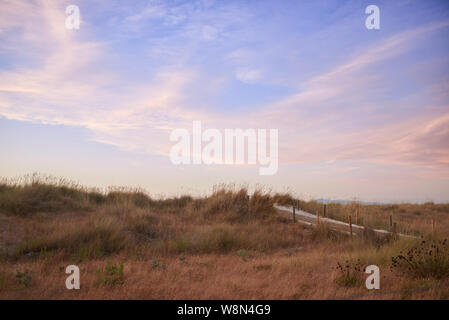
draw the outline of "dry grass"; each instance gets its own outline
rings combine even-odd
[[[446,238],[445,240],[434,241],[436,240],[427,241],[423,240],[420,244],[411,248],[406,252],[402,252],[397,256],[392,258],[392,269],[398,272],[400,275],[411,276],[415,278],[424,278],[447,279],[449,278],[449,245]]]
[[[19,182],[0,183],[0,299],[94,299],[287,299],[384,298],[449,299],[449,284],[447,280],[412,276],[400,277],[390,270],[391,258],[417,243],[408,239],[380,241],[369,232],[351,241],[348,236],[331,230],[323,223],[317,228],[308,227],[290,220],[273,209],[273,203],[292,204],[295,200],[289,195],[272,195],[258,191],[249,197],[246,188],[218,188],[209,196],[197,199],[187,196],[171,199],[155,200],[142,191],[116,188],[103,191],[87,189],[64,181],[44,180],[35,177]],[[337,263],[344,261],[352,264],[359,261],[362,265],[375,264],[381,268],[381,292],[368,292],[360,281],[339,282]],[[81,269],[81,291],[70,291],[65,288],[65,266],[76,263]],[[378,214],[381,218],[385,210],[378,206],[379,214],[366,210],[364,219]],[[437,211],[438,205],[432,205],[432,212]],[[342,206],[340,215],[346,209]],[[421,226],[417,221],[413,226]]]
[[[434,233],[432,221],[435,221],[435,232],[441,237],[449,237],[449,204],[436,204],[429,202],[422,204],[412,204],[408,203],[392,204],[384,204],[362,205],[355,202],[347,204],[333,203],[328,203],[326,208],[327,216],[331,218],[347,222],[350,214],[354,224],[357,210],[358,214],[359,224],[370,227],[374,229],[380,229],[389,230],[390,214],[394,222],[396,222],[398,232],[409,234],[430,236]],[[323,213],[323,204],[315,201],[301,201],[301,209],[313,213],[319,212],[321,216]]]

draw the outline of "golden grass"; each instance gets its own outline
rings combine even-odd
[[[35,180],[22,183],[3,182],[0,187],[0,299],[285,299],[334,299],[338,298],[375,299],[449,299],[449,283],[447,279],[400,277],[390,271],[391,258],[416,244],[416,240],[406,239],[380,241],[371,234],[350,239],[347,235],[330,230],[324,222],[317,228],[304,226],[275,211],[272,206],[275,201],[284,204],[295,203],[290,195],[272,195],[258,191],[249,197],[246,188],[218,188],[209,196],[197,199],[187,196],[172,199],[154,200],[143,191],[115,188],[107,191],[91,190],[73,184]],[[338,283],[337,263],[359,261],[363,265],[375,264],[381,268],[381,291],[369,292],[363,285],[347,286]],[[398,206],[397,220],[412,232],[430,236],[424,225],[429,216],[441,215],[440,226],[445,226],[448,213],[443,205],[414,205],[404,204]],[[79,265],[81,272],[81,291],[65,289],[65,267],[71,264]],[[362,211],[364,222],[382,221],[389,211],[382,206],[367,206]],[[328,213],[341,218],[354,207],[347,205]],[[421,210],[422,214],[416,215],[413,210]],[[316,204],[303,202],[304,206]]]
[[[397,231],[405,234],[422,235],[431,236],[435,232],[441,237],[449,237],[449,204],[435,204],[431,202],[420,204],[401,203],[399,204],[384,204],[362,205],[355,202],[350,204],[329,203],[326,208],[327,216],[331,218],[347,222],[350,214],[352,217],[352,222],[356,223],[356,213],[358,210],[358,219],[359,224],[376,229],[390,230],[390,214],[397,225]],[[323,204],[315,201],[301,201],[301,209],[315,214],[317,211],[323,216]],[[433,228],[433,220],[435,223],[435,231]]]

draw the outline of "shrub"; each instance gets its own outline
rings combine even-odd
[[[335,282],[339,285],[345,287],[353,287],[360,286],[363,282],[363,273],[365,268],[361,265],[360,259],[355,262],[345,261],[344,265],[338,262],[336,268],[338,272],[337,277],[336,275]]]
[[[449,249],[447,239],[442,240],[433,240],[427,241],[423,240],[420,244],[410,249],[407,253],[403,254],[401,250],[400,255],[392,257],[391,270],[401,276],[409,276],[413,278],[430,278],[441,279],[449,277]]]

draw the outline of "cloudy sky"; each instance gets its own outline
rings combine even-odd
[[[205,194],[217,183],[232,183],[266,187],[275,191],[290,191],[298,196],[385,201],[449,201],[449,1],[419,1],[332,1],[204,0],[200,1],[28,0],[0,0],[0,177],[14,177],[33,172],[66,177],[90,186],[122,185],[144,187],[153,195]],[[258,166],[201,165],[174,166],[167,155],[173,144],[168,138],[174,128],[192,129],[192,120],[200,120],[204,128],[273,128],[279,130],[279,170],[274,176],[258,176]],[[79,6],[81,17],[80,30],[69,30],[65,27],[66,7],[72,4]],[[370,3],[380,7],[380,30],[367,30],[365,9]]]

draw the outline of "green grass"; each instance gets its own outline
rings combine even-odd
[[[123,284],[124,280],[124,267],[123,263],[117,263],[117,264],[107,261],[106,266],[102,267],[97,270],[97,285],[100,285],[108,287],[112,287]]]

